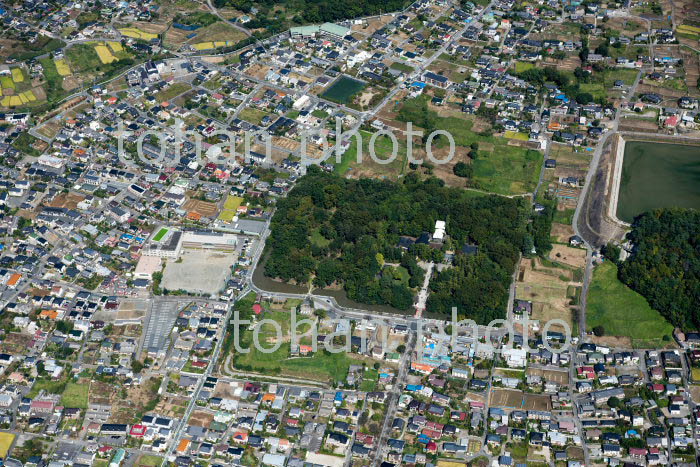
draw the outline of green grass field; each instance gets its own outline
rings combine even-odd
[[[265,111],[249,107],[245,107],[247,108],[242,109],[238,116],[241,119],[256,125],[260,124],[263,118],[269,114]]]
[[[358,146],[356,137],[351,137],[351,145],[343,155],[340,163],[334,166],[335,173],[343,175],[351,169],[356,169],[360,170],[364,169],[371,170],[374,175],[381,176],[395,177],[403,173],[405,168],[406,154],[406,138],[397,136],[397,155],[389,164],[381,164],[372,159],[369,150],[373,133],[362,130],[359,133],[362,139],[361,162],[358,163]],[[392,155],[394,146],[392,140],[388,136],[380,135],[375,140],[373,146],[376,158],[382,161],[390,160]],[[335,152],[328,159],[329,163],[335,163]]]
[[[411,73],[415,69],[409,65],[406,64],[401,62],[395,62],[390,65],[390,68],[398,70],[405,73]]]
[[[569,225],[573,224],[573,218],[575,213],[575,209],[566,209],[562,210],[556,210],[554,214],[553,223],[559,223]]]
[[[49,58],[44,58],[39,60],[43,68],[43,73],[47,83],[46,90],[48,99],[50,100],[64,93],[62,85],[63,83],[63,77],[59,74],[53,59]]]
[[[63,379],[58,380],[45,379],[41,378],[36,380],[30,391],[27,395],[27,397],[32,398],[36,397],[42,390],[48,393],[53,394],[62,394],[67,386],[67,381]]]
[[[263,318],[277,322],[282,331],[282,335],[284,340],[278,349],[271,353],[264,352],[253,344],[253,331],[247,330],[243,331],[240,338],[240,345],[242,349],[250,349],[249,353],[237,353],[234,359],[234,367],[274,375],[282,375],[306,378],[321,381],[342,381],[347,375],[348,369],[353,360],[344,353],[329,353],[324,351],[324,347],[320,345],[317,352],[307,357],[291,357],[290,352],[290,344],[288,338],[291,334],[290,327],[290,313],[285,311],[271,311],[267,310]],[[276,330],[272,324],[265,323],[259,329],[258,340],[260,347],[270,349],[275,347]],[[298,331],[299,336],[308,330],[308,326],[299,326]],[[302,344],[311,344],[310,337],[300,339]]]
[[[364,373],[362,382],[360,386],[361,391],[371,392],[376,390],[379,377],[378,371],[373,368],[370,368]]]
[[[630,289],[617,278],[617,266],[611,262],[605,262],[594,270],[593,277],[589,290],[586,323],[589,331],[598,326],[603,326],[606,335],[631,337],[633,344],[648,344],[655,341],[660,342],[663,337],[672,335],[673,326],[664,319],[659,312],[651,308],[644,297]]]
[[[85,383],[70,382],[67,385],[61,397],[61,404],[70,408],[77,408],[86,409],[88,405],[88,398],[89,384]]]
[[[103,64],[95,50],[94,46],[86,44],[77,44],[66,50],[66,58],[68,59],[71,70],[76,70],[80,72],[94,71]]]
[[[159,456],[154,455],[144,454],[136,462],[135,466],[140,467],[158,467],[163,463],[163,458]]]
[[[161,240],[167,234],[168,230],[169,229],[163,228],[161,228],[158,232],[153,238],[153,241],[157,242]]]
[[[473,119],[452,116],[450,117],[434,117],[434,127],[448,132],[453,137],[457,152],[467,152],[471,144],[476,142],[479,146],[478,157],[473,163],[474,173],[472,186],[485,191],[507,195],[527,193],[533,191],[536,187],[543,159],[541,152],[516,145],[517,141],[510,141],[506,138],[493,136],[485,136],[472,131]],[[421,106],[411,103],[416,108],[406,113],[407,121],[421,121],[422,117],[418,115],[413,116],[410,112],[422,112]],[[432,143],[437,147],[442,148],[450,146],[447,138],[442,136]]]
[[[515,63],[515,69],[516,73],[520,73],[536,67],[535,66],[534,63],[526,62],[521,62],[519,61]]]
[[[156,94],[156,100],[160,103],[168,101],[190,90],[191,86],[186,83],[174,83],[166,89],[161,91]]]

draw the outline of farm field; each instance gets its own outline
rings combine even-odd
[[[15,435],[11,433],[0,432],[0,457],[3,458],[7,457],[9,449],[12,445],[15,438]]]
[[[153,33],[143,31],[137,28],[133,27],[128,27],[124,28],[120,28],[119,31],[121,34],[127,37],[149,41],[158,37],[158,35]]]
[[[603,326],[606,335],[629,337],[635,346],[660,345],[663,336],[670,336],[674,327],[664,319],[659,312],[651,308],[644,297],[629,288],[620,281],[617,276],[617,267],[611,262],[606,262],[595,268],[589,291],[587,302],[587,318],[586,323],[589,331],[598,326]]]
[[[545,323],[556,318],[567,323],[570,330],[574,330],[574,324],[572,304],[577,302],[580,291],[583,273],[582,268],[583,264],[579,257],[573,255],[579,251],[563,245],[555,245],[552,253],[556,254],[558,249],[560,255],[565,255],[557,262],[547,261],[540,258],[524,259],[521,262],[516,285],[516,299],[532,301],[532,315],[530,319]],[[553,325],[552,329],[564,331],[563,326]],[[570,260],[568,256],[572,256],[571,261],[575,266],[571,264],[565,264],[562,259]]]
[[[64,76],[69,76],[71,73],[70,67],[64,59],[54,59],[55,67],[59,75]]]

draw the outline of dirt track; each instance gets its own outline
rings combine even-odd
[[[625,231],[606,217],[609,186],[609,176],[612,169],[613,153],[615,146],[613,137],[607,142],[592,181],[591,187],[583,203],[581,214],[582,220],[579,224],[580,234],[593,246],[599,248],[614,239],[621,239]]]

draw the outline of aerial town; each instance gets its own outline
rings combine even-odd
[[[331,0],[190,0],[74,1],[21,0],[0,3],[0,463],[13,467],[123,467],[199,466],[336,467],[697,466],[700,461],[700,48],[700,4],[695,0],[385,0],[354,2]]]

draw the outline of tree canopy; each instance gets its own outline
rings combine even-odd
[[[686,329],[700,327],[700,315],[697,310],[700,302],[700,212],[690,209],[663,209],[643,214],[635,220],[629,238],[634,246],[631,257],[622,264],[619,273],[621,281],[645,297],[652,308],[657,310],[674,325]]]
[[[427,305],[428,313],[449,314],[454,305],[460,315],[482,323],[504,315],[508,288],[525,237],[529,205],[522,198],[512,199],[494,195],[479,195],[448,187],[438,179],[421,180],[413,173],[396,182],[368,179],[348,180],[312,167],[285,199],[280,200],[272,221],[264,272],[267,276],[322,287],[334,284],[343,287],[349,298],[367,304],[387,304],[402,310],[409,309],[424,277],[424,269],[418,265],[418,261],[441,261],[448,250],[457,252],[453,266],[433,273]],[[437,220],[446,220],[448,239],[439,249],[419,242],[405,249],[397,247],[401,236],[416,238],[433,231]],[[478,253],[466,255],[461,252],[464,245],[477,245]]]

